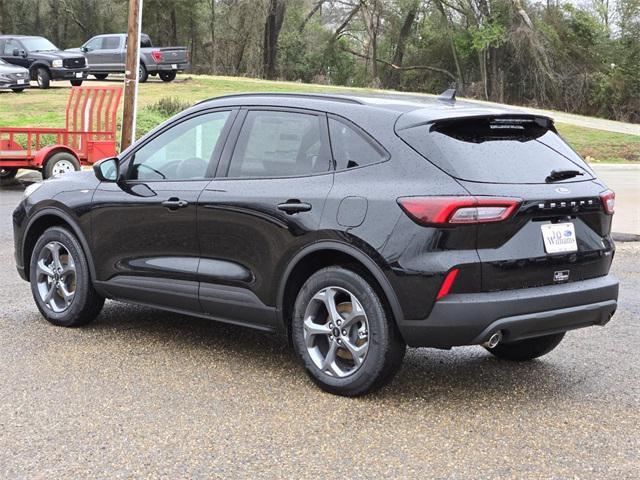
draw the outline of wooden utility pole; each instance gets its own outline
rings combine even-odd
[[[142,14],[142,6],[143,0],[129,0],[128,30],[127,34],[124,103],[121,143],[121,151],[124,151],[135,139],[137,104],[137,96],[139,75],[140,55],[139,57]]]

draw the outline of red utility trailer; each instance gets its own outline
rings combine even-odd
[[[41,170],[45,179],[53,175],[80,169],[81,165],[91,164],[105,158],[116,156],[116,132],[117,114],[123,89],[118,86],[88,86],[72,88],[67,105],[66,114],[66,125],[64,129],[50,128],[0,128],[0,180],[15,176],[18,169],[28,169]]]

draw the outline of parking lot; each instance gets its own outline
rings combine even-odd
[[[372,396],[358,399],[340,398],[321,392],[305,378],[285,340],[244,329],[109,301],[95,324],[83,329],[56,329],[41,318],[32,300],[29,285],[18,278],[13,261],[11,212],[22,196],[22,185],[0,189],[0,448],[0,478],[124,478],[131,477],[180,478],[243,477],[254,478],[595,478],[637,478],[640,471],[640,354],[640,243],[619,243],[613,269],[622,281],[619,310],[609,325],[569,333],[560,347],[541,360],[519,365],[495,359],[478,346],[442,351],[418,348],[408,352],[403,368],[390,387]]]

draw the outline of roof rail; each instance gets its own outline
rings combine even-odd
[[[330,101],[362,105],[365,103],[352,97],[335,96],[328,94],[296,93],[265,92],[261,93],[244,93],[224,95],[203,100],[194,105],[199,105],[206,102],[237,97],[259,97],[263,96],[272,97],[281,97],[304,98]]]

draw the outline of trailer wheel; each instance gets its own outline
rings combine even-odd
[[[55,175],[65,174],[74,171],[80,171],[80,164],[77,158],[73,155],[67,152],[59,152],[48,158],[44,165],[43,174],[44,180]]]
[[[0,186],[12,184],[15,177],[18,171],[18,168],[6,168],[0,167]]]
[[[26,89],[24,88],[12,88],[13,92],[17,93],[21,93]]]
[[[70,82],[72,86],[77,87],[81,86],[83,84],[83,80],[70,80]]]
[[[94,77],[99,80],[105,80],[108,76],[108,74],[93,74]]]
[[[48,89],[50,86],[51,76],[49,72],[46,68],[38,68],[36,72],[36,80],[39,88],[44,89]]]
[[[160,72],[159,76],[163,82],[169,82],[173,81],[176,77],[177,72],[174,70],[170,71],[164,72]]]

